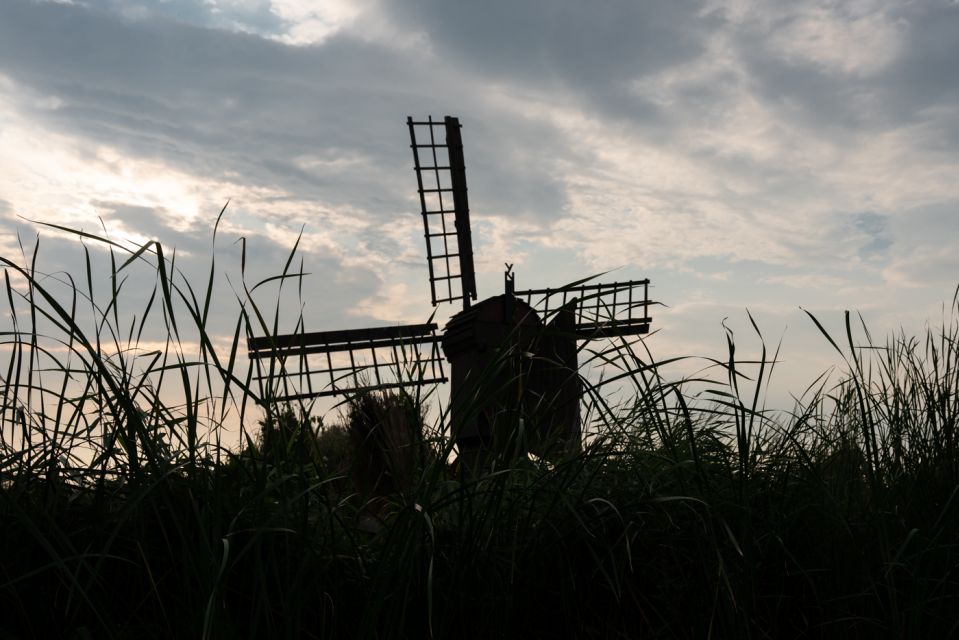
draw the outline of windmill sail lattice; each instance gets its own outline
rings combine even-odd
[[[266,401],[285,402],[342,394],[446,382],[435,323],[416,325],[407,325],[257,337],[248,340],[250,359],[255,362],[254,380],[259,386],[261,398]]]
[[[520,291],[513,293],[516,297],[525,301],[539,312],[544,322],[548,322],[562,309],[567,309],[569,304],[575,300],[572,329],[579,340],[586,340],[648,333],[651,320],[649,313],[650,302],[648,297],[649,279],[599,284],[573,284],[558,288],[550,288]]]
[[[447,115],[441,123],[429,117],[427,121],[407,120],[409,129],[425,236],[432,300],[432,304],[462,300],[465,309],[477,298],[465,171],[465,164],[459,119]]]

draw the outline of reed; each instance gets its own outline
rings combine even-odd
[[[959,403],[959,302],[955,296],[942,325],[917,338],[900,333],[876,344],[861,319],[846,314],[845,336],[832,336],[810,315],[846,363],[842,376],[817,378],[789,410],[767,410],[763,397],[779,354],[765,349],[757,362],[736,359],[736,335],[728,334],[728,357],[701,380],[671,380],[641,342],[615,341],[592,357],[613,364],[630,400],[612,405],[602,383],[586,383],[588,438],[581,451],[553,461],[509,455],[489,474],[471,478],[453,469],[445,412],[427,424],[425,399],[397,395],[358,399],[341,424],[324,425],[297,406],[260,411],[242,348],[247,334],[276,331],[280,316],[258,306],[252,293],[265,282],[296,283],[295,248],[280,273],[264,282],[237,285],[234,333],[223,349],[209,326],[217,263],[200,289],[179,273],[175,258],[154,242],[131,251],[103,237],[73,233],[108,250],[110,273],[96,275],[88,249],[84,274],[43,274],[36,259],[2,259],[8,313],[2,331],[0,501],[0,637],[404,638],[409,637],[690,637],[954,637],[959,631],[959,477],[956,425]],[[151,274],[154,285],[141,309],[127,312],[127,276],[134,268]]]

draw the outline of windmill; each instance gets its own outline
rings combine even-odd
[[[507,265],[503,293],[478,302],[461,129],[458,119],[447,115],[443,120],[408,121],[423,225],[432,305],[460,303],[463,309],[451,317],[441,333],[435,323],[250,337],[248,345],[263,403],[287,402],[334,395],[351,395],[378,389],[425,386],[450,381],[451,423],[460,458],[470,467],[482,466],[487,454],[508,442],[515,443],[519,427],[524,449],[547,458],[579,448],[581,439],[580,402],[582,383],[578,371],[578,344],[599,339],[645,334],[650,330],[648,279],[599,284],[583,281],[557,288],[516,290],[512,265]],[[445,376],[443,357],[449,362],[450,377]]]

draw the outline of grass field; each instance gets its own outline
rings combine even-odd
[[[277,319],[253,303],[252,286],[236,286],[238,310],[232,343],[222,349],[207,330],[216,265],[200,287],[179,275],[174,262],[153,242],[133,252],[87,235],[110,250],[110,273],[60,274],[42,274],[37,264],[3,258],[7,305],[2,332],[2,448],[0,456],[0,638],[262,638],[559,638],[943,638],[959,636],[959,308],[955,296],[944,325],[919,336],[894,335],[875,343],[854,315],[847,315],[845,336],[823,334],[847,363],[841,376],[812,381],[795,407],[767,409],[762,394],[778,354],[764,352],[759,362],[738,362],[731,334],[728,360],[714,364],[723,384],[667,379],[641,344],[612,343],[607,354],[630,386],[629,402],[609,406],[600,387],[587,388],[589,438],[581,453],[551,463],[504,454],[492,474],[466,478],[447,463],[451,446],[444,414],[417,397],[381,396],[354,403],[338,426],[279,410],[266,418],[255,403],[246,364],[245,336],[275,330]],[[418,426],[421,415],[438,413],[421,427],[409,467],[387,492],[364,472],[356,433],[372,433],[389,406],[398,406]],[[156,287],[141,309],[128,310],[124,277],[134,269],[148,270]],[[292,256],[278,280],[296,280]]]

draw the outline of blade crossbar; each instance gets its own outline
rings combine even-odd
[[[574,332],[579,340],[585,340],[648,333],[651,320],[648,307],[657,303],[650,301],[648,295],[649,279],[598,284],[588,284],[551,288],[517,291],[514,295],[537,309],[544,322],[548,322],[556,313],[568,303],[576,301]]]
[[[275,356],[267,350],[287,350],[310,347],[367,342],[385,342],[401,340],[407,338],[426,337],[430,340],[437,327],[436,323],[405,325],[304,333],[297,333],[274,336],[266,336],[248,339],[248,345],[251,358]]]
[[[283,402],[328,396],[352,394],[373,390],[423,385],[446,382],[436,324],[425,324],[257,337],[248,339],[249,355],[256,367],[253,379],[259,384],[261,402]]]
[[[462,142],[458,118],[447,116],[441,122],[430,117],[425,121],[414,121],[411,117],[406,120],[409,128],[426,244],[432,304],[436,305],[442,302],[462,300],[465,309],[476,299],[476,289]]]

